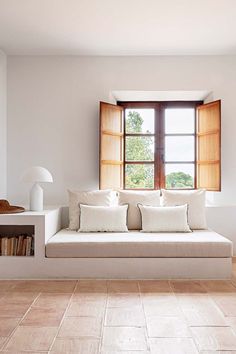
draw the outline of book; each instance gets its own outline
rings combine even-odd
[[[24,238],[23,241],[23,246],[22,255],[25,256],[26,256],[27,242],[27,238]]]
[[[30,256],[34,254],[34,240],[33,235],[26,235],[8,236],[0,235],[0,256]]]
[[[26,241],[27,239],[26,248],[26,256],[30,256],[31,254],[31,249],[32,237],[31,236],[27,236]]]

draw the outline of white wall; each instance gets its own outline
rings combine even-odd
[[[27,199],[27,193],[29,188],[20,182],[20,176],[27,167],[34,165],[43,165],[52,172],[55,182],[51,185],[45,186],[45,199],[48,204],[66,203],[67,199],[66,192],[66,187],[76,187],[81,189],[98,187],[98,105],[100,100],[109,101],[113,90],[202,90],[213,91],[213,99],[222,99],[222,193],[211,193],[209,200],[214,204],[227,205],[236,203],[236,98],[236,57],[217,56],[181,57],[70,57],[24,57],[9,57],[8,64],[8,193],[9,199],[18,203],[25,203]]]
[[[7,144],[6,140],[7,136],[7,117],[6,113],[7,99],[7,58],[4,52],[0,50],[0,199],[6,198],[7,194]]]

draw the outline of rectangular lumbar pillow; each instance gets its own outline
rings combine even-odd
[[[114,192],[110,190],[104,190],[82,191],[74,191],[68,190],[69,200],[69,229],[72,230],[78,230],[80,225],[79,224],[79,218],[80,210],[79,205],[82,204],[100,206],[108,206],[112,205]]]
[[[191,232],[191,229],[189,228],[187,215],[188,211],[188,207],[187,204],[181,206],[165,207],[158,207],[144,206],[140,204],[138,206],[140,210],[142,218],[142,232]]]
[[[128,232],[127,223],[127,215],[128,205],[103,207],[104,206],[90,206],[80,204],[80,225],[79,232]]]
[[[125,191],[119,191],[119,205],[126,204],[130,205],[129,206],[128,213],[128,229],[131,230],[140,230],[141,228],[141,217],[139,209],[137,205],[140,204],[152,206],[160,206],[160,192],[159,190],[155,191],[127,191],[123,190]]]
[[[174,206],[179,205],[188,204],[188,218],[189,224],[191,229],[205,229],[207,228],[205,208],[205,190],[199,189],[200,190],[184,191],[178,191],[162,190],[163,202],[163,206]]]

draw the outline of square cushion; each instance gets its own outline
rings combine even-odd
[[[79,204],[83,204],[97,206],[108,206],[112,205],[114,192],[110,190],[104,190],[82,191],[74,191],[68,190],[69,200],[69,229],[72,230],[78,230],[80,225],[79,224],[79,215],[80,213]]]
[[[188,204],[188,219],[189,225],[191,229],[206,229],[207,227],[206,219],[205,204],[205,190],[201,189],[197,190],[183,191],[165,190],[162,190],[163,202],[163,206],[172,206]]]
[[[150,206],[160,206],[160,192],[159,190],[155,191],[131,191],[121,190],[123,191],[119,191],[119,205],[126,204],[130,205],[129,206],[128,211],[128,229],[131,230],[140,230],[142,226],[141,225],[141,216],[140,211],[137,205],[140,204]]]

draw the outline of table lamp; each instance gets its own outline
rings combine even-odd
[[[43,209],[43,190],[41,186],[37,183],[44,182],[53,182],[53,179],[51,173],[46,169],[42,167],[38,166],[35,166],[30,168],[25,171],[22,177],[22,181],[24,182],[28,182],[33,183],[33,185],[30,191],[30,210],[33,211],[42,211]]]

